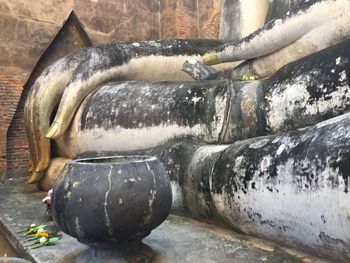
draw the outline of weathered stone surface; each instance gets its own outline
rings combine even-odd
[[[341,114],[349,110],[350,98],[347,90],[349,86],[348,73],[350,39],[339,44],[304,58],[286,66],[269,78],[260,81],[246,82],[237,82],[225,80],[173,82],[139,81],[107,84],[103,86],[83,102],[68,132],[63,138],[58,140],[59,156],[73,158],[86,151],[128,151],[158,146],[180,136],[187,136],[208,142],[221,143],[230,143],[243,139],[269,134],[274,134],[307,126]]]
[[[101,88],[86,100],[83,105],[82,110],[77,113],[72,127],[79,127],[79,133],[73,128],[63,137],[59,139],[58,148],[60,155],[73,158],[78,154],[85,151],[132,150],[142,149],[157,146],[178,137],[190,137],[199,138],[207,142],[218,142],[224,120],[227,95],[227,88],[229,84],[225,81],[214,81],[209,83],[177,81],[179,82],[132,82],[112,83]]]
[[[344,113],[349,110],[350,103],[348,71],[348,64],[350,61],[350,41],[346,40],[341,43],[303,58],[282,68],[272,76],[263,80],[247,83],[242,83],[234,85],[235,96],[233,96],[230,110],[226,143],[237,139],[248,138],[263,135],[282,132],[304,127]]]
[[[185,79],[189,76],[180,70],[182,65],[187,59],[197,57],[209,50],[222,45],[222,41],[216,40],[161,40],[159,41],[145,41],[122,43],[113,43],[76,51],[57,61],[45,70],[32,86],[25,108],[27,134],[31,152],[31,158],[33,165],[33,174],[29,181],[34,182],[39,178],[38,173],[42,171],[47,167],[50,156],[49,139],[56,139],[63,136],[80,104],[87,95],[97,88],[100,84],[117,79]],[[51,127],[49,127],[53,111],[57,105],[58,108]]]
[[[236,233],[227,229],[189,219],[176,216],[171,216],[159,227],[153,231],[144,241],[145,246],[139,250],[133,249],[126,251],[117,251],[113,253],[91,250],[64,234],[62,238],[56,245],[34,250],[27,248],[22,239],[15,233],[33,222],[38,223],[45,222],[43,216],[45,209],[40,203],[44,192],[36,192],[35,187],[26,185],[23,180],[9,180],[0,185],[0,228],[11,240],[22,256],[36,263],[57,263],[61,262],[70,263],[80,259],[85,263],[89,260],[93,262],[105,262],[109,255],[119,256],[119,259],[113,262],[119,263],[127,261],[164,263],[193,262],[202,262],[206,263],[217,262],[229,263],[234,262],[241,262],[254,263],[263,261],[276,263],[285,262],[295,262],[306,263],[310,262],[325,263],[324,261],[293,250],[281,247],[271,242]]]
[[[341,262],[348,262],[350,257],[349,223],[350,199],[349,190],[350,122],[350,114],[348,113],[309,127],[285,134],[262,137],[237,142],[231,145],[206,145],[196,142],[173,142],[151,149],[128,153],[154,155],[162,161],[172,181],[173,197],[173,212],[222,224],[229,223],[233,228],[245,233],[269,239],[303,251]],[[87,156],[113,154],[109,153],[86,153]]]
[[[235,143],[222,152],[214,165],[213,172],[210,177],[212,198],[221,215],[244,232],[275,240],[293,247],[298,246],[306,251],[338,260],[338,262],[348,262],[350,257],[349,250],[350,246],[349,227],[349,171],[348,167],[350,154],[349,147],[349,139],[350,115],[348,113],[341,116],[283,135],[258,138]]]

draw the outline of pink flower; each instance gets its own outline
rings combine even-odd
[[[51,205],[52,200],[51,199],[53,193],[53,189],[50,189],[47,194],[47,195],[43,200],[42,198],[42,203],[47,205]]]

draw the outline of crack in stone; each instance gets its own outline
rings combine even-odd
[[[106,223],[108,231],[108,232],[111,236],[113,233],[110,222],[110,219],[108,215],[107,208],[108,203],[107,202],[108,196],[110,192],[112,187],[111,184],[111,176],[112,170],[113,168],[111,164],[110,166],[110,170],[108,176],[109,188],[106,192],[105,195],[104,206],[104,210],[106,219]]]

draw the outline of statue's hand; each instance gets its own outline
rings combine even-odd
[[[213,68],[214,67],[207,66],[200,62],[200,61],[193,59],[191,59],[186,61],[183,65],[182,70],[183,71],[190,75],[193,79],[198,80],[203,80],[216,79],[218,76],[219,71]]]

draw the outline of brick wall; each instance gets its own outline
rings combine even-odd
[[[199,33],[199,37],[201,38],[214,39],[218,39],[219,37],[220,26],[221,10],[221,0],[202,0],[198,6],[198,15]]]
[[[162,39],[177,38],[198,38],[217,39],[219,35],[221,7],[221,0],[162,0],[160,7],[160,36]]]
[[[198,11],[197,1],[193,1],[183,0],[182,1],[178,1],[178,3],[175,14],[176,14],[177,33],[177,37],[182,39],[195,38],[199,38]]]
[[[21,96],[24,84],[23,80],[13,77],[0,76],[0,138],[0,178],[3,178],[7,170],[8,166],[8,161],[9,157],[8,152],[8,143],[7,139],[8,135],[8,129],[11,123],[16,112],[17,106]]]
[[[9,127],[7,134],[7,178],[24,177],[29,175],[28,170],[29,152],[28,143],[26,135],[24,119],[24,106],[25,100],[29,91],[29,87],[23,86],[22,92],[18,98],[19,100]]]

